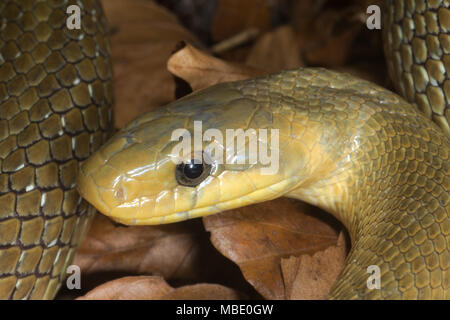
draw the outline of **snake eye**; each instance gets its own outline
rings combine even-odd
[[[183,172],[186,177],[190,179],[196,179],[200,177],[203,172],[204,169],[203,164],[187,163],[189,164],[185,164],[183,168]]]
[[[211,172],[211,165],[206,163],[203,161],[200,163],[195,163],[193,158],[189,161],[177,165],[175,172],[176,179],[179,184],[185,186],[194,187],[201,183]]]

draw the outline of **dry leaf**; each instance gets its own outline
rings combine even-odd
[[[250,28],[257,28],[262,31],[266,31],[270,30],[272,26],[271,15],[271,10],[266,0],[217,0],[218,5],[213,20],[211,30],[212,38],[215,42],[223,40]]]
[[[163,278],[155,276],[138,276],[136,277],[125,277],[107,282],[97,287],[78,299],[79,300],[230,300],[243,299],[245,296],[232,289],[216,284],[201,284],[184,286],[176,289],[172,288]]]
[[[291,18],[291,24],[297,32],[302,33],[306,33],[308,29],[310,34],[312,33],[310,27],[310,26],[313,21],[320,13],[324,11],[324,7],[328,0],[304,0],[300,1],[292,1],[290,10]]]
[[[333,5],[331,1],[317,0],[306,0],[292,3],[292,17],[291,22],[296,32],[298,45],[300,46],[301,55],[309,66],[336,67],[342,66],[350,60],[354,51],[353,44],[355,40],[365,29],[365,19],[366,0],[360,1],[350,1],[345,5]]]
[[[345,258],[347,253],[344,234],[342,231],[335,246],[331,246],[324,250],[316,252],[312,256],[304,254],[298,257],[292,256],[287,259],[281,259],[281,268],[286,291],[286,298],[293,300],[311,300],[324,299],[327,295],[337,278],[344,264]]]
[[[160,275],[167,279],[181,283],[204,282],[213,281],[233,286],[247,292],[241,285],[242,280],[238,269],[236,268],[216,251],[209,242],[208,236],[199,220],[192,220],[181,223],[157,226],[142,226],[130,227],[119,225],[102,215],[97,215],[90,230],[75,256],[74,264],[78,265],[82,272],[83,287],[91,288],[106,280],[126,275]],[[208,259],[208,264],[203,263]]]
[[[167,8],[179,18],[182,24],[190,30],[206,44],[210,39],[210,33],[211,25],[216,7],[216,1],[206,0],[156,0],[157,3],[162,5]]]
[[[188,41],[194,43],[198,43],[194,35],[181,26],[175,16],[165,9],[148,0],[128,0],[124,9],[124,0],[102,0],[104,10],[108,20],[111,32],[111,42],[114,73],[115,107],[115,126],[120,128],[140,114],[154,107],[164,105],[170,102],[174,99],[175,84],[173,78],[166,68],[167,60],[179,41]]]
[[[176,76],[185,80],[191,87],[194,91],[211,86],[215,84],[223,82],[241,80],[263,75],[268,72],[260,69],[249,67],[239,64],[225,61],[214,57],[189,45],[186,45],[171,56],[167,64],[168,70]]]
[[[363,27],[362,25],[356,25],[354,28],[346,30],[340,34],[331,36],[327,39],[306,52],[305,57],[309,64],[314,65],[318,65],[326,67],[334,67],[343,65],[348,59],[353,45],[351,45],[355,38],[361,31]]]
[[[246,299],[246,296],[242,294],[237,291],[221,285],[213,284],[196,284],[178,288],[169,293],[162,297],[163,300],[241,300]]]
[[[211,240],[213,244],[220,252],[238,265],[246,278],[265,299],[283,299],[287,297],[280,265],[281,258],[288,257],[293,255],[312,254],[336,244],[338,236],[337,229],[331,226],[337,222],[331,222],[329,215],[322,213],[317,209],[296,200],[283,198],[226,212],[203,218],[205,228],[211,232]]]
[[[163,278],[155,276],[137,276],[135,277],[125,277],[107,282],[90,291],[84,296],[77,298],[79,300],[150,300],[157,299],[174,290],[166,283]]]
[[[243,31],[212,46],[209,50],[215,55],[219,55],[235,48],[253,41],[260,35],[259,29],[255,28],[251,28]]]
[[[271,32],[266,33],[256,41],[246,59],[246,65],[261,68],[273,72],[277,72],[284,69],[291,69],[300,67],[304,65],[300,58],[300,52],[296,36],[291,26],[283,26]]]

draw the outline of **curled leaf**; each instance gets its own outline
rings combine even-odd
[[[317,209],[298,201],[284,198],[237,209],[203,218],[205,228],[211,232],[211,240],[213,244],[220,252],[238,265],[247,281],[264,297],[268,299],[286,299],[289,295],[285,288],[281,265],[281,259],[291,256],[310,255],[334,245],[337,243],[339,226],[334,220],[326,220],[332,218]]]
[[[243,299],[245,296],[234,290],[217,284],[203,284],[189,285],[178,288],[172,288],[162,277],[150,276],[137,276],[135,277],[125,277],[107,282],[97,287],[78,299],[81,300],[230,300]]]
[[[321,251],[315,252],[312,256],[304,254],[298,257],[292,256],[286,259],[281,259],[281,268],[286,291],[286,298],[293,300],[311,300],[324,299],[327,295],[337,278],[344,264],[346,253],[345,237],[342,231],[335,246],[331,246]]]
[[[271,32],[267,32],[263,36],[259,38],[250,51],[246,59],[246,65],[261,68],[273,72],[277,72],[284,69],[289,69],[298,68],[304,66],[302,60],[301,62],[299,45],[295,34],[292,27],[288,26],[282,26]]]
[[[166,104],[174,99],[175,82],[173,78],[166,68],[166,62],[179,41],[187,41],[199,44],[198,40],[180,24],[175,16],[167,10],[151,1],[141,0],[128,0],[124,9],[124,0],[103,0],[104,11],[108,19],[111,32],[111,41],[114,76],[115,102],[115,125],[119,128],[149,109]]]
[[[168,70],[174,75],[187,81],[193,90],[198,90],[223,82],[241,80],[259,76],[266,74],[267,72],[263,70],[235,63],[225,61],[210,55],[189,45],[185,45],[184,47],[173,54],[168,61],[167,66]]]
[[[162,276],[166,279],[179,283],[208,282],[212,281],[229,285],[247,291],[242,285],[243,281],[238,269],[230,262],[217,252],[209,242],[209,235],[203,228],[200,220],[192,220],[181,223],[156,226],[141,226],[129,227],[117,224],[103,215],[97,215],[85,239],[76,254],[74,263],[80,267],[82,273],[83,287],[92,288],[102,282],[126,275],[157,275]]]

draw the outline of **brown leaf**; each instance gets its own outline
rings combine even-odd
[[[165,9],[150,1],[142,0],[128,0],[124,9],[123,0],[102,0],[111,31],[111,42],[114,73],[115,105],[115,126],[120,128],[137,116],[154,107],[164,105],[173,100],[175,86],[173,78],[166,68],[167,60],[178,42],[182,40],[198,44],[196,37],[179,24],[175,16]]]
[[[257,38],[260,34],[260,30],[256,28],[251,28],[245,30],[241,32],[212,46],[209,50],[215,55],[220,55],[220,54],[236,48],[240,46],[248,43]]]
[[[174,289],[166,283],[162,277],[153,276],[138,276],[134,277],[125,277],[107,282],[90,291],[84,296],[77,298],[77,300],[150,300],[157,299],[173,291]]]
[[[262,296],[268,299],[285,299],[288,295],[285,289],[280,263],[281,258],[294,255],[311,254],[336,244],[338,236],[337,227],[332,227],[337,222],[329,220],[330,216],[325,214],[317,209],[296,200],[282,198],[275,200],[222,213],[203,218],[205,228],[211,232],[211,240],[213,244],[220,252],[238,265],[246,278]]]
[[[310,50],[307,51],[305,55],[309,64],[314,65],[319,65],[329,67],[334,67],[344,65],[350,54],[352,48],[351,44],[362,29],[362,25],[358,25],[353,28],[346,30],[339,34],[331,36],[327,39]]]
[[[178,288],[162,297],[162,299],[167,300],[239,300],[244,299],[247,297],[237,291],[221,285],[213,284],[196,284],[194,285],[190,285]]]
[[[223,82],[241,80],[263,75],[268,72],[260,69],[254,68],[239,64],[225,61],[214,57],[189,45],[187,45],[172,55],[167,63],[167,67],[170,72],[176,76],[183,79],[188,82],[193,90],[198,90]]]
[[[365,30],[365,11],[367,7],[366,0],[360,1],[348,1],[348,3],[336,5],[329,1],[319,0],[306,0],[302,1],[292,2],[292,24],[297,36],[297,41],[300,48],[301,54],[306,64],[312,66],[332,67],[334,68],[342,66],[348,63],[351,59],[355,49],[353,44],[358,36]]]
[[[264,31],[270,30],[272,26],[271,17],[271,10],[266,0],[217,0],[218,5],[213,19],[211,31],[213,41],[218,41],[223,40],[252,27]]]
[[[324,11],[324,7],[328,0],[303,0],[301,1],[292,1],[290,10],[291,20],[291,24],[297,32],[303,33],[309,29],[311,34],[310,26],[312,22],[320,13]]]
[[[230,267],[230,263],[215,250],[209,242],[209,237],[199,220],[192,220],[181,223],[156,226],[140,226],[130,227],[119,225],[102,215],[96,215],[93,224],[75,257],[74,264],[78,265],[82,271],[83,286],[92,288],[100,282],[125,275],[160,275],[167,279],[183,282],[214,281],[239,287],[240,274],[238,270]],[[203,263],[208,259],[208,264]]]
[[[292,256],[287,259],[281,259],[281,267],[287,298],[293,300],[311,300],[324,299],[333,285],[343,267],[346,255],[345,235],[341,231],[336,245],[315,253],[311,256],[306,254],[298,257]]]
[[[79,300],[230,300],[243,299],[245,296],[227,287],[215,284],[203,284],[189,285],[174,289],[161,277],[153,276],[139,276],[135,277],[125,277],[107,282],[97,287],[78,299]]]
[[[261,37],[257,41],[253,46],[246,60],[246,65],[261,68],[272,72],[276,72],[285,69],[297,68],[304,65],[300,58],[300,52],[296,36],[291,26],[282,26],[271,32],[266,33]]]

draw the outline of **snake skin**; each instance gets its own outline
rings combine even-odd
[[[283,72],[263,78],[218,85],[185,97],[161,109],[142,115],[118,133],[82,165],[78,182],[80,193],[101,212],[124,224],[160,224],[189,219],[284,196],[296,198],[320,207],[336,216],[348,228],[352,241],[352,247],[343,270],[329,298],[392,299],[450,299],[450,142],[441,129],[418,110],[397,95],[372,83],[326,69],[304,69]],[[193,120],[202,120],[203,130],[218,128],[225,137],[225,129],[267,128],[279,130],[279,172],[273,175],[259,174],[260,163],[245,167],[219,163],[217,171],[201,184],[193,188],[180,186],[175,179],[171,135],[173,130],[181,126],[192,131]],[[381,290],[369,290],[367,285],[369,265],[378,265],[381,271]],[[219,148],[230,148],[228,142]]]
[[[448,136],[450,136],[450,8],[450,0],[389,0],[383,12],[384,22],[383,26],[384,46],[389,73],[398,92],[410,102],[414,102],[425,115],[429,117],[441,127]]]
[[[402,93],[410,101],[416,100],[420,111],[398,96],[369,82],[323,69],[304,69],[283,72],[263,78],[218,85],[186,97],[156,111],[150,112],[132,122],[82,165],[78,180],[80,193],[101,212],[124,224],[151,224],[168,223],[206,215],[283,196],[293,197],[320,207],[333,214],[348,228],[352,241],[352,247],[342,271],[329,295],[330,299],[450,299],[450,171],[448,127],[448,47],[449,13],[447,1],[399,1],[390,2],[386,25],[386,55],[393,60],[390,70]],[[270,176],[258,174],[259,165],[235,168],[231,165],[218,165],[218,170],[202,183],[192,188],[180,186],[175,179],[175,164],[171,163],[171,134],[175,128],[184,127],[192,131],[192,120],[203,120],[203,130],[214,128],[224,131],[230,128],[271,128],[280,130],[280,167],[278,173]],[[381,272],[381,289],[369,289],[367,267],[377,265]]]
[[[112,73],[109,58],[110,49],[106,37],[107,28],[101,5],[98,1],[86,0],[71,1],[63,0],[40,1],[36,0],[1,0],[0,5],[0,299],[50,299],[54,297],[78,246],[95,212],[78,194],[75,188],[75,179],[80,161],[89,157],[106,139],[111,126],[112,84]],[[66,26],[66,8],[72,4],[79,5],[82,13],[82,26],[80,30],[69,30]]]
[[[211,108],[227,99],[223,89],[235,98],[236,92],[270,111],[279,126],[287,116],[291,131],[283,138],[301,144],[292,130],[308,124],[321,130],[306,141],[310,151],[317,145],[322,152],[320,159],[330,157],[340,166],[334,171],[342,174],[317,177],[319,183],[310,189],[294,188],[291,183],[278,188],[276,196],[253,197],[253,203],[284,195],[298,198],[323,207],[340,218],[349,229],[354,244],[345,267],[329,298],[449,298],[449,201],[449,141],[437,128],[395,95],[368,83],[324,70],[302,70],[295,72],[287,72],[264,79],[213,88],[203,98]],[[94,211],[75,192],[74,183],[79,161],[86,159],[107,137],[111,120],[111,72],[105,20],[99,3],[91,0],[65,1],[3,0],[0,5],[0,153],[0,298],[53,298]],[[392,64],[388,67],[400,92],[410,101],[414,99],[421,110],[438,123],[447,134],[449,117],[448,86],[449,16],[448,1],[396,1],[387,14],[386,53]],[[83,10],[82,31],[65,30],[65,8],[70,4],[78,4]],[[367,290],[367,264],[378,264],[382,271],[382,290]],[[152,123],[151,114],[134,123],[133,131]],[[90,181],[80,185],[81,190],[96,191],[96,186]],[[96,192],[87,192],[86,197],[99,206]],[[292,168],[293,162],[285,161],[284,169]],[[127,143],[132,143],[132,135],[125,133]],[[299,160],[286,153],[285,159]],[[194,111],[184,107],[184,115]],[[229,208],[244,204],[228,203]],[[96,176],[92,170],[86,176]]]

